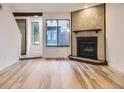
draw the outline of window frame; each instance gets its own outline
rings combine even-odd
[[[70,30],[71,32],[70,27],[70,19],[46,19],[45,24],[46,22],[46,28],[45,26],[46,30],[46,33],[45,31],[46,37],[46,47],[70,47],[70,32],[71,34]],[[69,45],[58,45],[58,20],[68,20],[69,24]],[[50,20],[57,20],[57,45],[47,45],[47,21]]]
[[[31,41],[32,45],[40,45],[40,34],[38,34],[39,41],[38,39],[39,43],[38,44],[34,43],[34,33],[32,27],[33,29],[32,24],[34,23],[38,23],[38,28],[40,33],[39,24],[39,22],[32,21],[31,24],[31,32],[32,30],[31,39],[32,37]],[[32,36],[33,33],[33,38]]]

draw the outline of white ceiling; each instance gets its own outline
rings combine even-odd
[[[15,3],[13,4],[5,4],[7,5],[11,8],[13,12],[70,12],[85,8],[85,6],[89,7],[94,6],[99,4],[97,3],[88,3],[90,4],[86,3]]]

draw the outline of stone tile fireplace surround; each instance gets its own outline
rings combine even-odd
[[[77,11],[71,13],[72,19],[72,45],[71,49],[72,51],[71,56],[82,58],[88,58],[98,60],[103,60],[99,62],[106,62],[105,59],[106,61],[105,54],[105,5],[103,4],[101,5],[99,5],[89,8]],[[78,43],[80,41],[76,40],[80,38],[84,38],[86,39],[87,37],[92,38],[91,42],[92,41],[94,36],[95,37],[97,38],[96,52],[98,53],[95,54],[94,52],[94,56],[96,55],[96,57],[92,57],[87,56],[90,52],[79,54],[79,52],[83,51],[83,49],[82,49],[84,45],[83,43],[82,48],[80,44],[79,46]],[[92,49],[86,49],[84,50],[90,51],[92,51]]]

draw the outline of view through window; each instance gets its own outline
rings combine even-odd
[[[32,44],[37,45],[39,45],[39,22],[32,22]]]
[[[47,36],[46,34],[47,38],[46,37],[47,41],[47,43],[46,41],[48,47],[49,46],[69,46],[69,37],[70,39],[69,34],[69,27],[70,23],[69,25],[69,20],[65,19],[51,19],[47,20],[47,21],[46,25],[47,23],[46,27],[47,25],[46,30],[47,34],[46,32]]]

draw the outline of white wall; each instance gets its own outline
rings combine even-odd
[[[109,65],[122,72],[123,74],[124,72],[124,4],[107,4],[106,9],[106,19],[107,17],[106,21],[107,25],[106,23],[107,27],[105,28],[107,28],[106,32],[107,36],[106,35],[107,41],[107,46],[106,44],[107,50],[106,49],[107,54],[107,58]]]
[[[43,41],[42,36],[43,30],[42,26],[43,28],[42,24],[43,26],[42,21],[42,17],[36,17],[38,18],[32,17],[28,18],[28,22],[27,20],[28,24],[28,27],[27,25],[28,31],[28,35],[27,33],[28,37],[30,34],[30,37],[28,39],[28,43],[30,40],[29,47],[30,45],[29,51],[29,55],[43,56],[42,55],[42,53],[43,49],[42,51],[43,45]],[[39,45],[33,45],[31,41],[31,30],[32,32],[31,27],[31,23],[34,22],[39,22],[39,43],[40,41]]]
[[[16,17],[16,19],[26,19],[26,55],[41,56],[42,56],[43,52],[43,36],[42,38],[43,34],[43,22],[42,17]],[[31,30],[32,32],[31,27],[31,23],[34,22],[39,22],[39,36],[40,40],[39,38],[40,44],[38,45],[33,45],[31,39],[31,32],[32,34]]]
[[[0,10],[0,70],[2,70],[7,67],[8,67],[13,64],[17,62],[18,62],[19,56],[20,56],[21,48],[20,49],[21,45],[21,35],[17,25],[15,21],[14,16],[13,16],[11,11],[6,7],[4,5],[2,10]]]
[[[71,48],[69,47],[46,47],[46,32],[45,34],[46,30],[45,27],[46,29],[46,25],[45,20],[48,19],[70,19],[71,22],[71,14],[69,13],[43,13],[43,24],[44,22],[43,31],[44,31],[43,38],[44,38],[43,45],[44,43],[43,52],[43,57],[46,58],[67,58],[71,53]],[[70,30],[71,32],[71,27]]]

